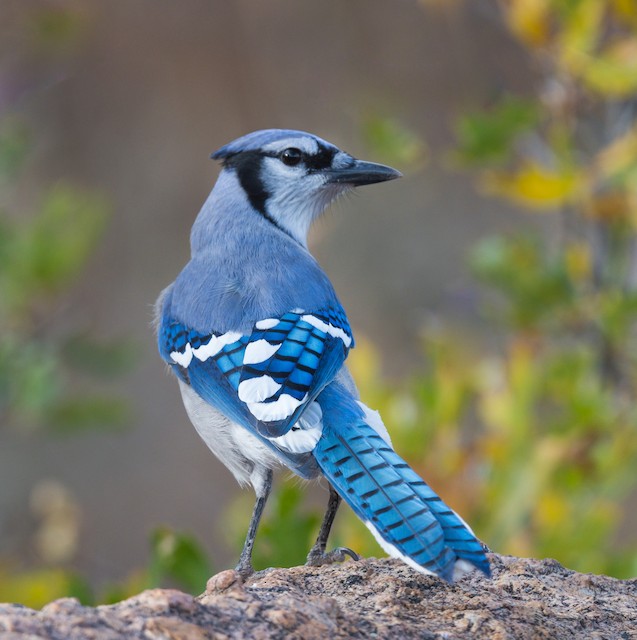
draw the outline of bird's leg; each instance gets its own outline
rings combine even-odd
[[[320,566],[331,563],[344,561],[346,556],[348,556],[355,560],[359,559],[358,555],[350,549],[343,547],[339,547],[329,552],[325,552],[327,542],[335,516],[342,499],[330,484],[330,494],[327,509],[324,516],[316,542],[310,551],[307,557],[306,564],[312,566]]]
[[[259,523],[263,513],[264,507],[271,491],[273,474],[272,470],[268,469],[266,472],[265,480],[260,492],[258,493],[249,527],[236,571],[245,579],[254,573],[254,569],[252,565],[252,553]]]

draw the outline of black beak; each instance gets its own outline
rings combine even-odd
[[[402,174],[397,170],[385,165],[358,160],[354,160],[354,163],[348,166],[340,168],[333,168],[328,171],[328,183],[349,185],[354,186],[359,186],[377,183],[391,180],[402,177]]]

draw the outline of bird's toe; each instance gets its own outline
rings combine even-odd
[[[355,561],[360,559],[359,555],[349,548],[343,547],[339,547],[327,552],[316,549],[311,550],[307,557],[306,565],[311,566],[321,566],[345,561],[344,560],[348,557]]]

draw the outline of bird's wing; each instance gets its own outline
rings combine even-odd
[[[159,327],[159,345],[162,356],[171,366],[180,379],[189,384],[206,401],[235,421],[267,438],[277,438],[286,434],[325,386],[332,380],[341,367],[354,340],[343,309],[339,306],[310,312],[296,309],[275,318],[266,318],[256,322],[248,335],[236,332],[202,334],[177,321],[164,317]]]

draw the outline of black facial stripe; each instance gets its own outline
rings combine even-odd
[[[330,148],[319,144],[319,149],[318,153],[310,155],[304,155],[304,161],[307,168],[312,171],[319,171],[331,167],[336,151],[334,148]]]
[[[266,211],[266,202],[270,194],[266,189],[260,174],[262,161],[264,154],[257,150],[252,151],[245,151],[228,157],[223,163],[223,168],[235,169],[241,186],[248,197],[250,203],[265,219],[289,236],[289,232],[279,225],[277,221]]]
[[[263,153],[256,151],[245,151],[231,156],[226,159],[223,164],[224,168],[233,168],[236,170],[241,186],[247,195],[252,206],[263,215],[272,221],[266,211],[265,206],[269,194],[260,175],[261,164]]]

